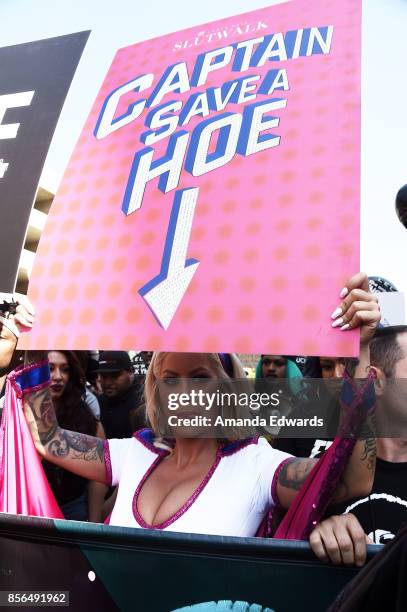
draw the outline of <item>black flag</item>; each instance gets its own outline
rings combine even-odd
[[[20,256],[31,210],[43,166],[64,101],[90,32],[86,31],[59,37],[0,48],[0,292],[10,292],[14,290]]]

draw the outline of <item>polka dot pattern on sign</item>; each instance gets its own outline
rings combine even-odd
[[[210,30],[233,29],[233,44],[267,32],[237,34],[236,23],[271,23],[273,32],[334,24],[331,52],[282,62],[267,62],[252,71],[263,79],[269,69],[286,68],[290,88],[270,95],[287,99],[286,108],[272,112],[280,121],[271,131],[280,137],[280,145],[246,157],[237,154],[227,165],[196,177],[183,169],[177,188],[199,187],[199,194],[186,257],[199,259],[199,266],[167,330],[162,329],[138,290],[159,275],[175,190],[162,193],[156,177],[147,183],[141,208],[126,216],[121,209],[134,155],[144,147],[140,137],[145,130],[146,108],[138,119],[98,140],[92,134],[108,93],[141,74],[154,73],[154,85],[169,65],[185,61],[191,74],[198,53],[219,47],[219,41],[197,47],[179,48],[179,40],[194,40],[201,26],[118,50],[78,142],[53,205],[38,250],[28,293],[38,312],[38,323],[30,334],[23,335],[20,345],[29,348],[123,349],[249,352],[287,354],[357,354],[357,333],[344,334],[332,329],[330,315],[336,306],[343,281],[359,269],[360,78],[360,39],[361,3],[354,0],[313,3],[297,0],[210,24]],[[234,72],[228,66],[212,71],[200,92],[248,74]],[[115,117],[123,115],[142,95],[134,90],[122,97]],[[167,137],[154,144],[154,161],[166,155]],[[195,90],[181,94],[173,92],[161,101],[180,100],[184,103]],[[230,104],[222,112],[242,112],[244,105]],[[192,130],[201,123],[197,116],[181,129]],[[255,101],[264,101],[267,96],[259,94]],[[212,141],[209,152],[215,151],[216,141]],[[152,89],[141,92],[146,98]]]

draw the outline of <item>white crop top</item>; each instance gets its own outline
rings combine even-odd
[[[105,441],[105,461],[108,479],[112,485],[119,485],[117,499],[108,521],[110,525],[130,527],[138,527],[181,532],[244,537],[255,535],[267,511],[277,503],[273,478],[279,467],[290,455],[272,448],[264,438],[256,438],[230,443],[219,447],[215,462],[202,482],[191,496],[175,514],[159,525],[152,526],[146,523],[140,515],[137,507],[138,495],[145,481],[159,463],[168,453],[164,450],[157,448],[153,445],[153,433],[146,429],[138,432],[131,439],[116,439]]]

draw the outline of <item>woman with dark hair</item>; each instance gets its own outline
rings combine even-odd
[[[84,400],[85,394],[85,376],[77,357],[72,351],[49,351],[48,356],[51,377],[50,392],[59,422],[72,431],[93,436],[104,439],[105,437],[102,425],[97,420]],[[99,483],[91,482],[45,460],[43,466],[49,482],[57,501],[60,506],[65,518],[75,520],[90,520],[94,522],[101,522],[101,510],[106,490],[104,486]],[[56,452],[64,453],[62,448],[55,448]]]

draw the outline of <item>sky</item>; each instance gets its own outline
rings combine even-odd
[[[48,155],[40,183],[46,189],[55,192],[94,100],[117,49],[137,42],[210,21],[279,3],[275,1],[248,0],[191,2],[191,0],[151,0],[145,3],[135,0],[6,0],[0,0],[0,46],[6,46],[65,34],[88,29],[92,32],[65,103]],[[361,269],[372,275],[381,275],[392,281],[400,291],[407,293],[407,232],[399,222],[395,213],[394,202],[398,189],[407,182],[407,158],[406,154],[407,132],[407,80],[404,75],[407,58],[407,0],[363,0],[362,97],[362,200]]]

